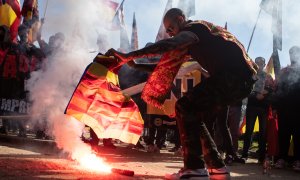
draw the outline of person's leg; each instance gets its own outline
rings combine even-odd
[[[177,101],[175,108],[176,110],[176,117],[179,128],[184,154],[184,168],[197,169],[205,167],[203,156],[204,154],[207,167],[210,175],[225,176],[229,174],[223,161],[220,156],[214,143],[204,123],[204,113],[233,103],[246,97],[251,91],[254,81],[244,81],[235,75],[226,73],[221,73],[203,80],[190,91]],[[183,172],[181,177],[184,176],[184,172]]]
[[[288,154],[290,143],[291,134],[292,134],[290,127],[291,127],[290,124],[288,114],[289,112],[280,108],[277,112],[278,112],[278,140],[279,148],[278,159],[275,165],[275,167],[281,169],[285,167],[288,159]]]
[[[0,133],[4,134],[8,134],[8,120],[6,119],[2,119],[2,126],[0,130]]]
[[[300,129],[299,131],[300,127],[300,126],[297,118],[294,118],[293,121],[293,126],[294,124],[293,131],[293,136],[294,150],[293,148],[294,156],[294,161],[293,170],[298,171],[300,172]],[[296,117],[298,116],[293,116]]]
[[[287,113],[289,112],[279,111],[278,112],[278,134],[279,152],[279,159],[282,159],[286,161],[288,158],[288,152],[290,143],[291,131],[290,121],[288,116]]]
[[[224,107],[218,114],[217,121],[217,123],[219,127],[221,135],[222,135],[224,148],[226,153],[229,155],[233,156],[234,155],[233,148],[232,138],[229,130],[227,121],[228,115],[228,107]]]
[[[181,136],[181,142],[183,147],[184,157],[184,161],[185,167],[194,169],[200,168],[204,168],[203,155],[207,168],[213,168],[217,169],[225,166],[225,165],[209,132],[204,122],[209,122],[205,118],[209,108],[209,106],[206,106],[206,111],[199,112],[199,107],[189,100],[194,98],[188,98],[185,96],[177,101],[176,106],[176,115],[179,128]],[[201,88],[200,91],[194,91],[195,95],[198,92],[201,96]],[[197,103],[201,103],[199,102],[205,98],[201,99],[198,99]],[[211,101],[213,102],[213,98]],[[203,103],[203,107],[205,106]]]
[[[154,145],[156,131],[156,127],[154,126],[152,117],[150,117],[151,124],[149,126],[149,136],[146,143],[148,145]]]
[[[184,166],[185,169],[198,169],[205,168],[205,163],[203,158],[200,137],[200,123],[202,126],[204,125],[203,121],[199,122],[197,118],[196,113],[191,110],[189,99],[184,96],[177,101],[175,107],[176,114],[176,118],[179,130],[181,142],[183,150],[183,154]]]
[[[239,128],[241,116],[241,106],[230,106],[228,116],[228,123],[230,131],[232,137],[233,149],[235,154],[237,154],[238,148],[238,142],[240,134],[240,126]]]
[[[206,111],[205,113],[204,111],[204,116],[203,120],[208,131],[213,139],[215,139],[216,132],[217,130],[216,124],[217,114],[220,112],[216,111],[212,112],[213,111]]]
[[[261,108],[258,115],[259,123],[259,151],[258,158],[259,162],[263,162],[264,158],[265,160],[266,148],[266,130],[268,114],[268,109],[262,108]]]
[[[200,126],[200,136],[203,153],[205,162],[208,169],[216,169],[221,168],[225,166],[225,164],[219,152],[218,151],[216,146],[213,140],[203,121],[201,121]]]
[[[167,127],[165,125],[161,125],[160,128],[159,126],[157,130],[156,141],[155,143],[160,150],[163,146],[166,140],[167,131]]]
[[[255,123],[257,116],[257,115],[256,111],[254,107],[249,106],[246,110],[246,130],[244,136],[244,141],[242,157],[244,158],[248,158],[248,151],[250,147],[252,140],[252,135]]]
[[[176,149],[180,148],[181,145],[180,140],[179,130],[177,124],[176,127],[174,129],[174,140],[175,148],[178,148]]]
[[[192,145],[190,145],[189,140],[195,138],[195,142],[197,145],[197,140],[199,133],[198,131],[200,130],[202,148],[205,158],[207,167],[212,169],[217,168],[224,167],[225,165],[218,152],[216,146],[209,133],[204,123],[206,121],[203,113],[215,110],[233,103],[242,99],[250,93],[253,85],[253,82],[244,81],[235,75],[227,73],[220,73],[220,74],[204,79],[201,83],[197,85],[183,97],[177,102],[176,107],[178,119],[181,120],[186,132],[180,132],[184,138],[183,139],[182,144],[184,147],[186,164],[188,164],[190,156],[196,151],[197,153],[192,155],[195,156],[201,154],[199,147]],[[196,116],[195,118],[196,113],[197,111],[198,120]]]
[[[299,128],[300,128],[298,124],[297,128],[298,129],[294,128],[293,138],[294,148],[294,159],[298,161],[300,161],[300,133]]]
[[[218,150],[220,153],[223,152],[225,153],[226,151],[224,143],[223,135],[221,130],[221,126],[218,118],[216,118],[216,121],[214,127],[214,137],[211,133],[213,139],[214,139],[216,145]],[[223,159],[223,156],[222,157]]]

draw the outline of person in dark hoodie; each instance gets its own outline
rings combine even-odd
[[[156,68],[149,79],[152,82],[145,86],[143,99],[152,102],[158,106],[164,99],[171,88],[171,83],[174,79],[182,63],[183,63],[191,57],[197,61],[202,67],[208,71],[210,77],[203,80],[176,102],[176,118],[178,123],[184,155],[184,168],[177,173],[165,176],[168,180],[177,178],[186,179],[190,178],[207,179],[211,176],[214,177],[230,176],[225,164],[217,150],[216,146],[209,133],[204,123],[204,113],[209,111],[214,113],[226,106],[242,99],[249,95],[252,90],[255,81],[254,76],[256,74],[257,66],[250,58],[247,54],[243,46],[233,35],[223,28],[204,21],[188,21],[182,10],[175,8],[171,8],[165,15],[163,20],[166,31],[171,37],[157,42],[150,46],[125,54],[111,49],[105,54],[114,56],[120,60],[127,62],[142,57],[152,56],[156,54],[163,54],[161,59]],[[148,96],[150,91],[152,96]]]

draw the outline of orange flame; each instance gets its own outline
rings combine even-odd
[[[79,162],[81,166],[85,169],[89,171],[98,172],[107,173],[111,173],[111,169],[112,169],[109,165],[104,162],[102,158],[98,157],[94,154],[90,153],[92,154],[89,154],[85,155],[78,159]]]

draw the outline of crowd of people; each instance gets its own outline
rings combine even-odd
[[[61,48],[65,38],[63,33],[57,33],[49,38],[49,42],[47,43],[41,38],[42,26],[37,33],[36,39],[38,43],[39,48],[33,43],[31,33],[31,27],[33,23],[29,21],[25,22],[18,27],[18,41],[11,39],[11,34],[9,28],[4,25],[0,26],[0,68],[1,76],[0,81],[1,89],[0,87],[1,107],[2,125],[0,131],[3,134],[8,134],[8,131],[17,132],[19,137],[26,137],[28,128],[29,119],[28,115],[29,109],[28,107],[30,103],[29,97],[29,93],[26,87],[26,81],[30,78],[30,74],[35,71],[45,68],[46,60],[52,56]],[[43,138],[50,139],[46,132],[46,120],[39,120],[34,124],[29,125],[33,127],[36,138]],[[20,103],[24,103],[23,107]]]
[[[132,68],[143,69],[132,59],[178,50],[190,55],[207,70],[208,74],[201,78],[201,82],[178,99],[176,103],[176,116],[171,118],[167,116],[156,117],[152,115],[147,115],[146,104],[141,100],[140,93],[134,97],[146,122],[144,133],[135,148],[145,150],[152,153],[168,147],[170,152],[175,152],[184,157],[184,169],[180,170],[175,176],[186,177],[198,177],[229,174],[226,166],[235,163],[246,164],[249,157],[249,150],[253,142],[253,130],[257,117],[259,121],[258,148],[255,157],[261,165],[269,157],[268,150],[268,135],[276,132],[268,132],[268,122],[270,118],[276,118],[278,125],[278,152],[275,156],[274,167],[279,168],[291,167],[296,171],[300,171],[300,125],[297,121],[297,111],[300,101],[300,46],[292,46],[289,51],[291,65],[281,69],[274,80],[265,70],[266,60],[262,57],[257,57],[254,62],[249,58],[240,42],[231,34],[223,28],[204,21],[188,21],[180,9],[173,8],[167,12],[164,18],[164,24],[168,33],[172,38],[163,40],[136,51],[126,54],[110,49],[105,55],[112,55],[124,61],[128,61],[127,70],[123,76],[127,76],[128,71],[134,71],[142,77],[131,85],[125,83],[122,85],[122,75],[120,75],[122,89],[144,82],[151,73],[140,74]],[[0,25],[0,70],[1,76],[0,83],[1,87],[0,98],[15,99],[26,99],[28,94],[25,88],[25,81],[30,77],[30,73],[43,67],[43,61],[60,49],[65,37],[61,32],[50,37],[48,43],[41,39],[41,32],[37,37],[39,48],[28,41],[29,29],[28,25],[22,24],[19,28],[19,42],[12,42],[9,37],[9,28]],[[7,134],[9,130],[18,130],[18,135],[26,138],[26,128],[24,123],[26,119],[17,121],[16,129],[9,119],[2,118],[2,125],[0,133]],[[99,140],[92,129],[88,129],[89,136],[83,135],[83,139],[97,149],[99,145]],[[47,125],[43,124],[35,129],[36,138],[46,138],[45,129]],[[104,146],[111,148],[117,148],[112,139],[103,139]],[[247,107],[244,119],[242,115],[243,98],[247,98]],[[240,131],[241,125],[245,118],[246,129],[242,140]],[[1,115],[9,116],[15,112],[4,111],[2,103]],[[174,124],[164,124],[156,118],[162,118],[167,121],[174,121]],[[11,65],[12,59],[24,58],[15,62],[24,64]],[[293,146],[293,157],[288,155],[291,142]],[[175,145],[171,148],[167,145],[168,140]],[[242,149],[238,144],[243,140]],[[156,60],[157,68],[161,65]],[[152,66],[150,71],[156,71]],[[20,78],[16,79],[16,72]],[[165,76],[164,71],[160,75]],[[25,67],[26,63],[30,64]]]

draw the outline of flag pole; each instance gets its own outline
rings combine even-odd
[[[260,16],[262,8],[261,10],[261,7],[257,17],[256,22],[252,31],[252,32],[249,43],[247,49],[247,54],[248,52],[253,38],[253,36],[258,22],[258,20]]]
[[[45,20],[45,17],[48,5],[48,0],[46,2],[46,4],[45,9],[43,17]]]
[[[114,16],[116,16],[117,13],[124,2],[126,0],[122,0],[122,2],[121,2],[119,7],[117,8]]]

